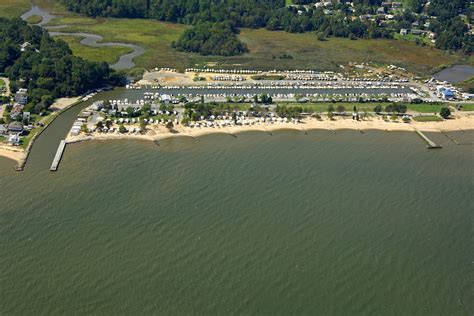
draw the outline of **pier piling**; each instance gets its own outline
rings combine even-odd
[[[50,168],[50,171],[57,171],[58,167],[65,149],[66,143],[66,141],[65,140],[61,140],[55,156],[53,160],[52,164]]]
[[[442,146],[437,144],[433,141],[428,138],[425,134],[415,127],[413,127],[415,131],[420,137],[426,141],[428,145],[427,146],[428,149],[437,149],[442,148]]]

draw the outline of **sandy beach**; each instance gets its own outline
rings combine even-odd
[[[93,140],[126,139],[134,139],[155,141],[171,137],[185,136],[194,138],[209,134],[219,133],[236,134],[242,132],[250,131],[271,132],[279,130],[290,129],[306,132],[317,129],[330,130],[340,130],[344,129],[353,130],[373,130],[396,131],[407,131],[412,132],[416,129],[428,132],[441,132],[470,130],[474,129],[474,116],[462,116],[460,118],[438,122],[413,122],[409,123],[395,122],[387,122],[379,118],[362,121],[358,121],[350,119],[339,119],[332,121],[328,120],[306,119],[301,123],[276,123],[272,124],[262,123],[253,125],[243,126],[213,127],[188,127],[180,125],[174,127],[172,131],[163,126],[148,126],[146,134],[132,134],[106,133],[94,132],[87,135],[83,134],[76,136],[68,135],[67,140],[69,143]],[[139,127],[137,125],[126,125],[127,128]]]
[[[212,127],[190,127],[179,125],[175,126],[172,131],[161,125],[148,126],[146,134],[139,134],[127,133],[123,134],[115,133],[106,133],[94,132],[86,135],[82,133],[77,136],[68,135],[66,139],[67,143],[72,143],[93,140],[106,140],[129,139],[156,141],[172,137],[191,137],[195,138],[206,135],[219,133],[232,135],[244,132],[261,132],[268,133],[280,130],[290,129],[305,132],[318,129],[335,131],[344,129],[351,130],[368,130],[401,131],[413,132],[415,128],[427,132],[441,132],[474,130],[474,115],[464,115],[455,119],[447,120],[440,122],[417,122],[413,121],[409,123],[386,121],[379,118],[373,118],[370,120],[358,121],[348,118],[342,119],[340,118],[333,121],[329,120],[306,119],[299,123],[276,123],[270,124],[264,123],[242,126]],[[0,145],[0,156],[8,158],[18,162],[25,158],[25,152],[22,148],[5,145]],[[128,128],[138,127],[138,125],[125,125]]]
[[[79,101],[80,99],[80,97],[73,97],[69,98],[60,98],[55,101],[51,106],[50,109],[53,111],[58,111],[62,110],[67,107]]]
[[[3,157],[11,159],[17,162],[18,162],[25,158],[25,152],[22,148],[13,146],[5,145],[0,144],[0,156]]]

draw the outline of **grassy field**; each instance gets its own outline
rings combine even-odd
[[[312,112],[327,112],[328,106],[332,105],[336,111],[338,106],[344,106],[347,112],[352,112],[354,105],[357,109],[360,113],[365,110],[369,112],[373,112],[376,105],[382,106],[382,110],[384,110],[386,106],[391,103],[381,103],[377,102],[371,103],[358,103],[338,102],[334,103],[328,102],[318,102],[316,103],[280,103],[281,105],[294,106],[301,106],[305,111]],[[439,113],[440,109],[446,106],[445,104],[406,104],[408,112],[427,113]]]
[[[33,15],[31,16],[26,19],[29,24],[37,24],[41,22],[42,21],[42,17],[37,15]]]
[[[174,24],[142,19],[97,19],[95,20],[87,18],[74,16],[53,20],[54,25],[66,24],[70,26],[62,30],[69,32],[88,32],[102,35],[105,41],[123,42],[136,44],[146,48],[145,54],[135,59],[137,66],[145,68],[151,68],[164,66],[177,68],[181,69],[189,65],[187,54],[174,51],[170,46],[172,41],[177,40],[181,33],[185,30],[185,26]],[[107,48],[103,48],[104,54],[104,59],[110,59],[117,52]]]
[[[431,104],[425,103],[427,104],[408,104],[407,106],[409,111],[417,112],[422,113],[439,113],[441,109],[441,108],[446,107],[446,104]]]
[[[472,104],[462,104],[462,111],[474,111],[474,103]]]
[[[414,117],[414,120],[420,122],[434,122],[443,121],[443,119],[441,117],[432,115],[434,116],[424,116]]]
[[[125,47],[103,47],[97,48],[85,46],[79,43],[82,39],[82,38],[71,36],[60,36],[61,39],[67,42],[69,46],[75,55],[92,61],[104,61],[110,64],[116,63],[121,55],[129,53],[133,51],[132,49]]]
[[[335,38],[323,42],[317,41],[313,33],[299,34],[291,34],[283,32],[272,32],[262,29],[257,30],[245,29],[241,31],[240,38],[248,45],[250,53],[234,57],[202,56],[195,54],[175,52],[170,46],[171,42],[177,39],[184,30],[186,26],[147,20],[103,19],[97,19],[94,24],[92,19],[70,17],[54,22],[60,24],[67,24],[71,25],[66,31],[78,31],[98,33],[104,37],[106,41],[122,41],[141,45],[147,49],[146,53],[135,61],[138,65],[145,68],[162,67],[171,67],[182,69],[188,67],[209,65],[227,67],[258,69],[304,69],[337,70],[340,65],[352,61],[358,62],[371,61],[382,64],[395,64],[419,73],[429,73],[439,65],[466,62],[460,55],[447,53],[434,48],[417,46],[413,42],[390,40],[362,40],[352,41],[347,39]],[[291,54],[294,59],[278,59],[283,54]]]
[[[418,40],[428,46],[434,46],[434,45],[428,37],[417,35],[410,34],[404,35],[399,34],[401,33],[395,33],[394,35],[394,39],[399,40],[406,41],[415,42]]]
[[[249,47],[252,60],[248,63],[264,65],[269,68],[277,64],[283,68],[302,68],[335,69],[341,64],[345,64],[350,61],[360,62],[369,61],[382,64],[395,64],[416,72],[429,72],[440,64],[450,64],[462,61],[461,56],[444,52],[434,48],[418,46],[408,41],[386,40],[353,40],[338,38],[331,38],[327,41],[318,41],[313,33],[297,34],[291,34],[283,32],[272,32],[262,29],[257,30],[242,30],[240,37]],[[287,52],[293,56],[293,60],[272,60],[273,56],[277,57]],[[240,59],[246,59],[245,55]]]
[[[196,54],[177,52],[170,47],[171,42],[177,40],[187,26],[142,19],[126,19],[100,18],[94,19],[80,16],[67,12],[58,5],[52,5],[53,13],[63,15],[63,17],[52,21],[52,25],[66,24],[71,26],[63,31],[80,32],[90,32],[102,35],[105,41],[120,41],[142,45],[147,52],[136,60],[137,65],[144,68],[165,67],[172,67],[182,70],[187,67],[196,66],[211,66],[227,68],[277,69],[304,69],[337,70],[341,64],[345,64],[350,61],[359,62],[370,61],[381,64],[395,64],[419,73],[429,73],[441,64],[446,65],[458,63],[469,63],[474,64],[474,59],[467,60],[458,54],[453,54],[430,47],[421,47],[410,41],[388,40],[360,40],[352,41],[348,39],[334,38],[322,42],[317,40],[314,33],[296,34],[268,31],[264,29],[242,29],[239,38],[248,45],[250,52],[241,56],[226,57],[214,56],[201,56]],[[284,54],[291,54],[294,59],[278,59]],[[106,54],[103,58],[111,58]]]
[[[12,18],[21,16],[24,12],[28,11],[30,7],[30,3],[29,0],[0,0],[0,17]]]
[[[293,107],[297,106],[302,107],[304,112],[311,113],[318,113],[327,112],[329,106],[332,106],[336,113],[339,106],[345,106],[345,113],[352,113],[354,106],[356,106],[358,112],[363,113],[364,111],[373,112],[375,106],[380,105],[383,109],[391,103],[380,103],[376,102],[372,103],[338,102],[334,103],[330,102],[302,103],[290,102],[276,102],[280,106]],[[412,104],[407,104],[408,110],[409,112],[413,112],[425,114],[430,113],[439,113],[440,109],[446,106],[445,104],[422,104],[418,105]],[[250,110],[251,103],[219,103],[217,108],[224,110],[228,108],[242,110]],[[474,104],[468,106],[466,110],[474,110]],[[433,116],[427,116],[431,118]]]
[[[474,64],[474,57],[467,58],[430,47],[421,47],[410,41],[390,40],[355,40],[331,38],[327,41],[317,41],[315,33],[295,34],[268,31],[264,29],[242,29],[239,38],[248,45],[250,52],[241,56],[226,57],[214,56],[201,56],[196,54],[177,52],[170,47],[172,42],[178,39],[187,26],[142,19],[125,19],[101,18],[93,19],[68,12],[55,0],[34,0],[35,4],[48,8],[52,13],[61,17],[52,21],[51,25],[70,25],[63,31],[80,32],[89,32],[102,35],[105,41],[118,41],[142,45],[146,50],[145,54],[135,59],[137,66],[142,68],[171,67],[181,70],[193,66],[208,66],[228,68],[273,69],[303,69],[338,70],[340,65],[349,62],[374,62],[380,64],[395,64],[418,73],[430,73],[440,65],[447,65],[463,63]],[[81,49],[80,44],[69,38],[74,52],[86,58],[105,61],[116,60],[119,53],[116,48],[101,48],[100,52],[85,48]],[[27,5],[26,0],[1,0],[2,5],[15,2],[20,7],[22,2]],[[290,54],[294,59],[279,59],[284,54]]]

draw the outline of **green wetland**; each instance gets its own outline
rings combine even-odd
[[[413,133],[374,131],[340,131],[310,130],[307,134],[284,130],[271,133],[244,132],[232,137],[227,134],[215,134],[198,138],[176,137],[156,143],[137,141],[100,141],[68,145],[58,172],[52,173],[49,168],[59,141],[66,133],[78,109],[72,108],[52,124],[36,142],[24,173],[13,171],[14,162],[0,157],[0,267],[0,315],[112,314],[221,315],[231,314],[260,315],[319,314],[334,315],[464,315],[473,313],[472,285],[474,157],[474,146],[457,146],[442,134],[428,134],[444,149],[428,151],[422,139]],[[461,142],[473,142],[474,132],[457,132],[449,134]]]

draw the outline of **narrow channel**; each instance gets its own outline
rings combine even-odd
[[[59,29],[67,27],[69,25],[62,25],[51,27],[47,27],[47,25],[52,19],[58,17],[38,6],[33,4],[30,10],[22,15],[21,18],[25,20],[32,16],[42,16],[42,21],[36,25],[43,27],[48,30],[51,36],[75,36],[83,39],[79,42],[83,45],[96,48],[105,47],[125,47],[133,49],[132,52],[120,56],[118,61],[114,64],[110,65],[111,68],[118,70],[124,70],[133,68],[135,65],[133,59],[144,54],[145,51],[143,47],[133,44],[117,42],[103,42],[103,37],[97,34],[85,33],[80,32],[76,33],[72,32],[60,32]]]

